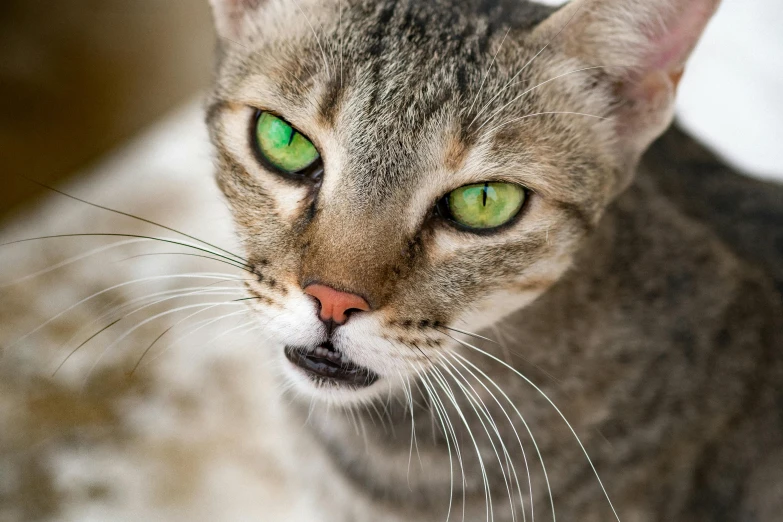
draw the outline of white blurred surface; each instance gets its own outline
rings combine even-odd
[[[686,71],[679,95],[678,116],[684,125],[727,159],[752,174],[783,179],[783,49],[783,0],[724,0],[716,16],[709,26]]]

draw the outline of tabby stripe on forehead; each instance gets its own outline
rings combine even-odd
[[[380,89],[382,82],[383,74],[382,76],[384,62],[383,58],[386,52],[384,40],[385,33],[387,26],[393,18],[397,7],[397,3],[393,1],[385,5],[381,12],[374,31],[369,35],[369,39],[373,42],[368,51],[369,58],[374,60],[372,68],[373,89],[370,98],[369,108],[373,108],[377,105],[380,95]]]
[[[344,86],[344,77],[333,75],[326,87],[325,93],[321,101],[319,109],[319,114],[324,124],[334,127],[336,123],[336,119],[343,97],[345,91]],[[349,67],[345,67],[344,72],[349,71]]]

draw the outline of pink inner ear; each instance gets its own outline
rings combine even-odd
[[[209,0],[212,5],[219,34],[224,37],[228,37],[237,38],[241,36],[242,20],[246,12],[257,8],[261,4],[261,0]]]
[[[675,73],[681,70],[718,5],[719,0],[684,0],[685,7],[676,9],[673,15],[675,19],[666,22],[667,30],[662,34],[650,38],[651,50],[643,67],[646,71],[661,71]]]

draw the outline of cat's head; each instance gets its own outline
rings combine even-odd
[[[321,397],[349,400],[370,397],[386,383],[401,381],[438,360],[462,330],[476,331],[525,306],[558,281],[585,237],[593,230],[607,205],[628,185],[640,155],[671,122],[674,95],[685,62],[719,0],[578,0],[558,10],[514,0],[212,0],[221,39],[216,84],[209,113],[210,132],[218,151],[220,185],[227,196],[257,280],[249,284],[260,321],[276,353],[299,390]],[[337,379],[318,379],[318,372]]]

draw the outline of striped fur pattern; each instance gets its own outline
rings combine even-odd
[[[689,54],[719,1],[715,0],[576,0],[557,10],[522,0],[212,0],[221,41],[207,116],[218,178],[241,245],[229,251],[198,242],[197,249],[170,267],[207,280],[191,283],[205,302],[176,309],[158,300],[155,314],[195,313],[222,305],[218,319],[236,317],[236,328],[200,319],[185,348],[156,354],[161,333],[145,318],[128,334],[133,354],[112,339],[97,360],[78,350],[52,375],[48,367],[65,339],[135,300],[124,286],[101,293],[113,264],[87,274],[101,300],[89,301],[78,324],[38,337],[39,349],[24,351],[5,331],[0,400],[0,445],[10,457],[0,459],[0,521],[79,520],[449,521],[712,521],[777,522],[783,509],[783,297],[783,262],[771,231],[783,221],[783,188],[744,179],[671,125],[674,95]],[[528,188],[530,198],[517,220],[484,235],[456,229],[435,213],[436,201],[459,186],[486,181],[514,182]],[[323,157],[324,176],[317,184],[299,183],[268,170],[252,150],[251,129],[258,110],[278,113],[314,142]],[[317,346],[329,337],[345,358],[378,374],[378,382],[361,390],[327,385],[308,379],[285,358],[284,346]],[[360,295],[370,307],[329,332],[304,287],[315,282]],[[158,193],[150,215],[185,217],[191,231],[209,228],[193,194],[175,190]],[[10,318],[35,319],[19,302],[51,290],[42,286],[11,288],[0,303]],[[197,263],[221,262],[226,272],[204,276]],[[136,259],[139,272],[119,272],[128,280],[149,276],[149,266]],[[74,300],[70,291],[51,300]]]
[[[674,96],[687,57],[718,2],[583,0],[556,11],[528,2],[462,0],[286,1],[249,2],[239,17],[224,10],[238,3],[214,1],[224,31],[209,117],[212,138],[218,150],[219,179],[259,281],[250,284],[258,315],[280,345],[319,343],[326,334],[303,287],[313,280],[363,296],[372,307],[336,331],[333,342],[353,361],[380,374],[381,382],[360,392],[318,387],[289,370],[293,411],[299,411],[350,492],[351,501],[331,506],[337,520],[367,520],[376,510],[392,520],[489,519],[583,520],[772,520],[772,496],[744,489],[761,454],[741,447],[745,421],[737,417],[753,393],[761,394],[751,425],[769,413],[776,396],[750,385],[780,330],[779,300],[761,274],[746,266],[704,226],[692,221],[659,193],[653,176],[637,173],[640,156],[671,122]],[[296,185],[269,172],[254,159],[248,144],[248,126],[256,109],[280,113],[319,147],[326,167],[323,182],[315,188]],[[454,230],[432,213],[437,199],[459,186],[489,180],[520,183],[532,194],[521,219],[496,234],[480,235]],[[780,423],[765,428],[775,445],[780,463]],[[347,408],[359,420],[334,416],[333,409]],[[722,344],[735,354],[727,359],[715,352]],[[611,478],[611,496],[596,470]],[[543,389],[525,379],[536,374]],[[500,348],[483,337],[500,337]],[[768,372],[780,372],[779,358]],[[568,404],[566,416],[555,404]]]

